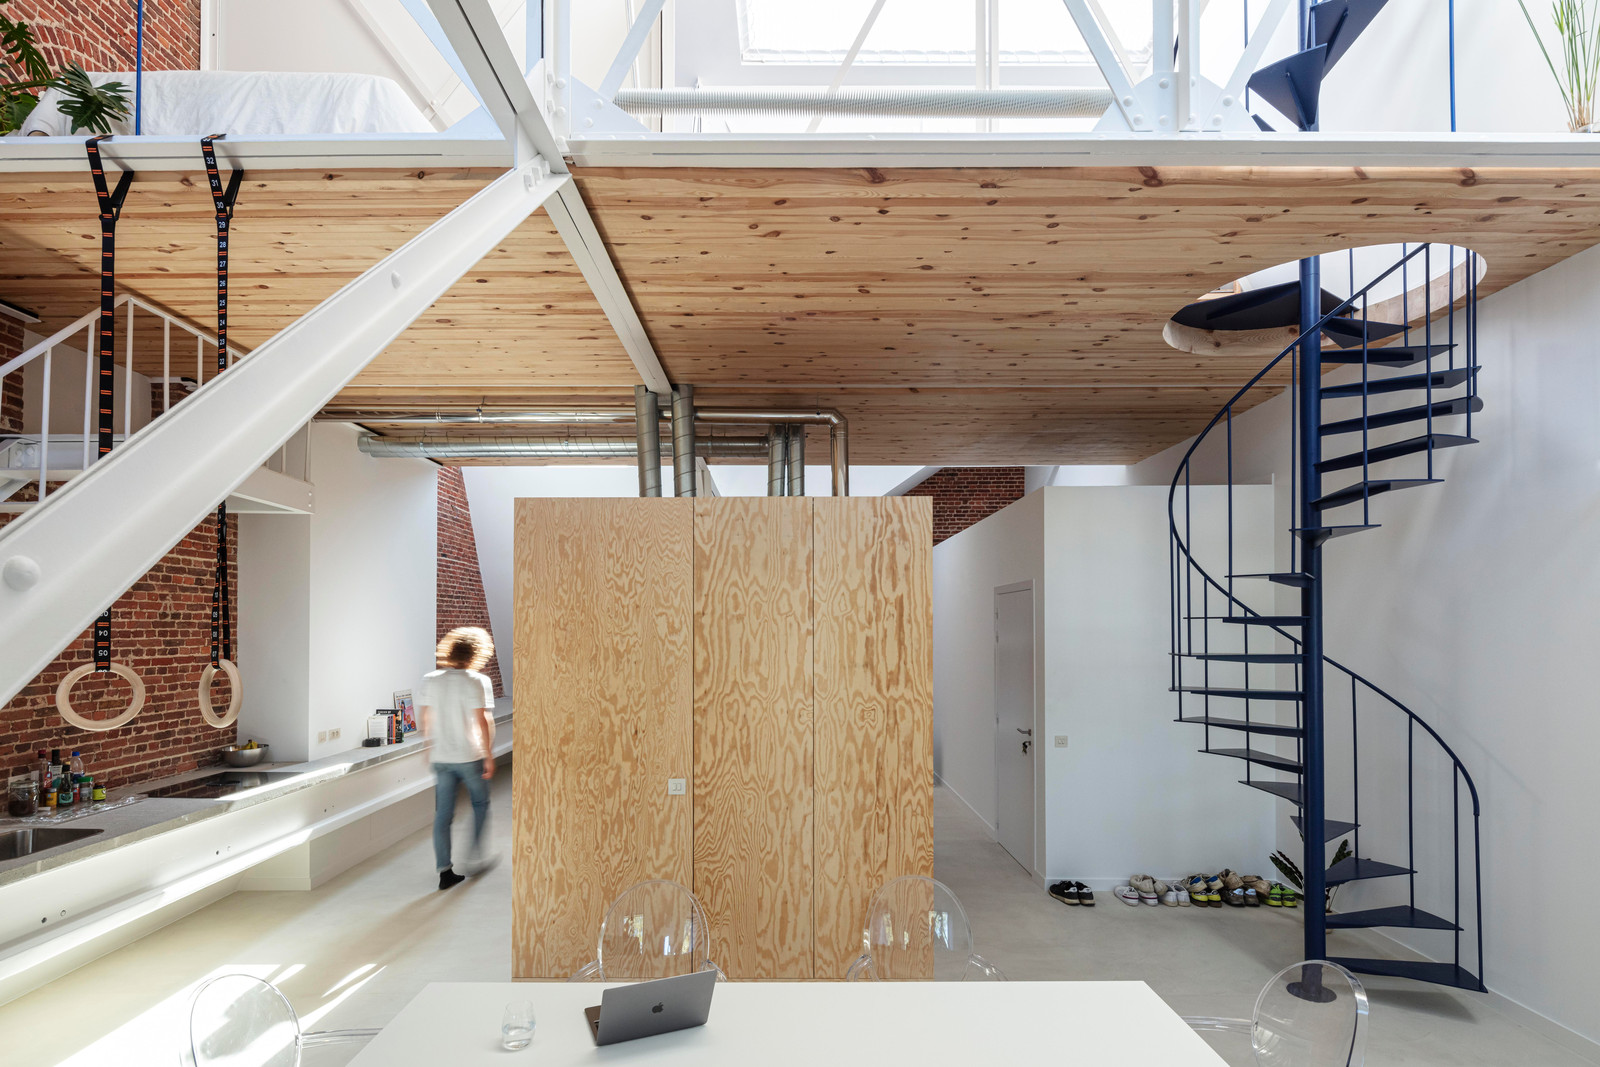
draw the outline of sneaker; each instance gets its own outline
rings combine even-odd
[[[1074,882],[1073,885],[1076,891],[1081,905],[1089,907],[1093,907],[1096,903],[1093,890],[1085,884],[1081,882]]]
[[[1122,885],[1114,888],[1113,893],[1117,898],[1127,905],[1137,907],[1140,903],[1138,891],[1127,885]]]
[[[1205,876],[1197,874],[1189,878],[1187,882],[1187,890],[1193,906],[1204,908],[1208,905],[1208,893]]]
[[[1217,908],[1222,906],[1222,897],[1223,885],[1219,877],[1214,876],[1206,877],[1206,885],[1207,891],[1206,902],[1209,907]]]
[[[1273,882],[1270,887],[1266,902],[1268,906],[1275,907],[1283,907],[1283,888],[1280,884]]]
[[[1157,906],[1159,902],[1159,894],[1156,888],[1156,881],[1150,876],[1141,874],[1130,877],[1130,887],[1137,891],[1141,903],[1151,906]]]
[[[1184,883],[1180,880],[1175,880],[1172,884],[1172,891],[1175,898],[1176,905],[1180,907],[1190,907],[1192,903],[1190,892]]]
[[[1159,898],[1160,902],[1163,906],[1174,907],[1179,906],[1178,895],[1181,887],[1175,883],[1160,882],[1156,885],[1165,887]]]
[[[1048,889],[1049,895],[1066,905],[1077,906],[1081,903],[1075,884],[1069,881],[1060,881],[1050,885]]]
[[[1290,887],[1284,886],[1282,890],[1283,906],[1287,908],[1297,908],[1300,895],[1297,891]]]
[[[1245,903],[1247,907],[1256,907],[1260,906],[1260,897],[1256,889],[1252,887],[1246,887],[1243,891],[1245,899]]]
[[[465,880],[465,876],[457,873],[452,869],[439,872],[439,890],[443,891],[452,888]]]

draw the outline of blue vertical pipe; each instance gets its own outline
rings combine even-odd
[[[134,133],[138,136],[142,131],[142,64],[144,13],[144,0],[137,0],[136,11],[135,96],[135,126]]]
[[[1449,36],[1448,44],[1449,58],[1449,86],[1450,128],[1451,132],[1457,132],[1456,81],[1456,58],[1455,5],[1454,0],[1449,0],[1447,7]]]
[[[1320,263],[1315,257],[1300,261],[1300,339],[1296,357],[1299,364],[1299,483],[1298,518],[1302,533],[1301,570],[1309,577],[1302,590],[1302,672],[1304,745],[1303,750],[1302,825],[1304,840],[1303,863],[1305,903],[1304,959],[1326,959],[1325,897],[1325,866],[1323,628],[1322,538],[1311,530],[1326,521],[1312,504],[1320,495],[1321,401],[1320,329]]]
[[[1304,959],[1326,959],[1325,873],[1325,826],[1322,536],[1311,531],[1326,521],[1312,503],[1320,496],[1321,408],[1321,298],[1320,259],[1312,257],[1300,261],[1300,335],[1296,358],[1298,365],[1299,498],[1298,514],[1302,540],[1301,569],[1309,578],[1302,588],[1302,673],[1303,759],[1302,792],[1303,868],[1305,899]],[[1310,46],[1310,0],[1300,0],[1299,25],[1302,47]]]

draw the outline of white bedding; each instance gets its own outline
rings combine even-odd
[[[142,133],[148,135],[202,135],[225,132],[231,136],[384,133],[430,133],[436,131],[393,79],[363,74],[205,71],[145,71],[142,84]],[[68,135],[70,120],[58,109],[59,93],[48,90],[20,130],[22,134]],[[121,80],[128,88],[131,102],[134,76],[131,72],[89,74],[96,84]],[[132,134],[132,113],[127,122],[113,123],[113,133]]]

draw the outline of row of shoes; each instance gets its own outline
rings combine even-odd
[[[1295,890],[1276,882],[1270,882],[1256,875],[1240,875],[1227,868],[1215,875],[1196,874],[1184,879],[1161,880],[1148,875],[1134,875],[1127,884],[1116,887],[1113,892],[1116,897],[1131,906],[1147,905],[1218,907],[1225,904],[1236,907],[1257,907],[1262,905],[1293,908],[1298,906],[1299,896]]]
[[[1059,881],[1050,885],[1047,890],[1051,896],[1069,906],[1094,906],[1096,902],[1092,889],[1080,881]]]

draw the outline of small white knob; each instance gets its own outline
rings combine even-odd
[[[0,572],[6,585],[19,592],[24,592],[36,585],[42,576],[42,572],[38,563],[29,557],[15,556],[7,560]]]
[[[402,286],[402,279],[398,272],[392,272],[390,278],[391,287],[397,290]]]

